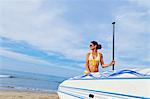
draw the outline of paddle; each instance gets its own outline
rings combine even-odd
[[[114,50],[115,44],[114,46],[115,40],[115,22],[111,23],[113,24],[113,50],[112,57],[114,61]],[[114,67],[114,65],[113,63],[112,70],[116,69]]]

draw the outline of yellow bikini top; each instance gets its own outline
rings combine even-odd
[[[89,61],[91,61],[93,66],[95,66],[97,61],[99,62],[100,60],[100,56],[99,52],[96,58],[93,57],[92,53],[90,53],[89,57]]]

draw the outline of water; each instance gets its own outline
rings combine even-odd
[[[40,91],[45,91],[50,92],[57,91],[58,85],[63,81],[67,79],[68,78],[54,76],[50,75],[37,74],[33,73],[23,72],[16,71],[4,70],[0,70],[0,90],[23,90]]]

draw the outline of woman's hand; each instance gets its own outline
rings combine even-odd
[[[110,66],[115,65],[115,61],[113,59],[112,62],[111,61]]]
[[[90,71],[85,70],[84,73],[84,74],[88,75],[86,74],[90,74]]]

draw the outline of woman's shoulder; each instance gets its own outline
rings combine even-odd
[[[89,55],[88,56],[92,53],[89,52],[85,55]]]
[[[100,51],[99,54],[101,57],[103,55]]]
[[[101,54],[103,53],[99,52],[97,53]]]

